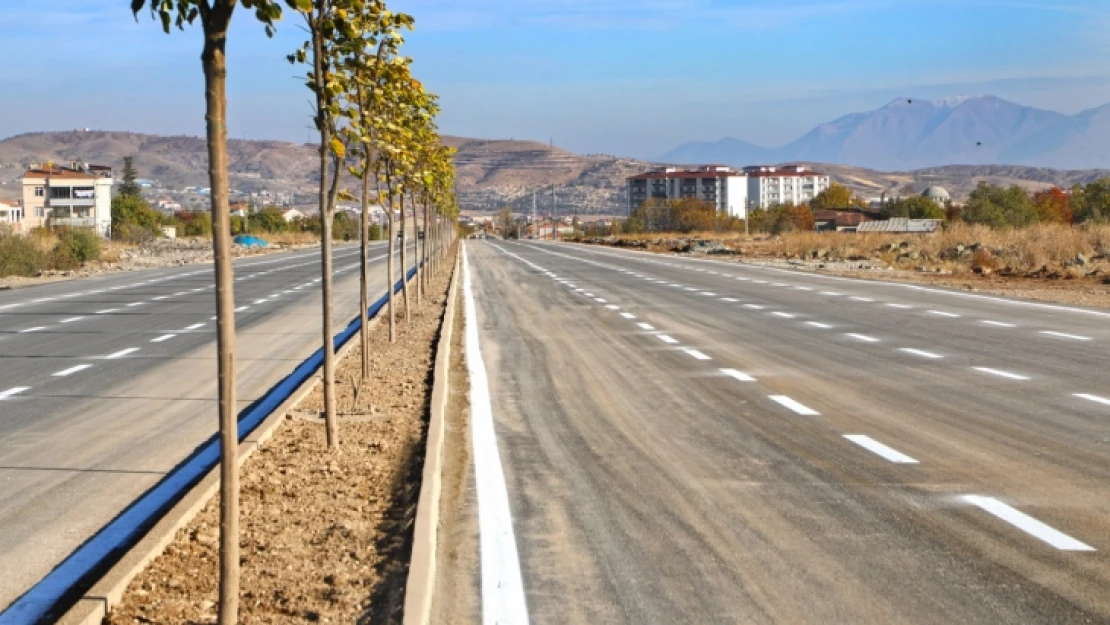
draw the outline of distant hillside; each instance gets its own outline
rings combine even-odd
[[[444,143],[457,148],[458,191],[464,209],[495,210],[507,204],[520,211],[530,210],[534,191],[538,210],[550,211],[552,184],[556,187],[557,210],[563,215],[570,212],[624,214],[624,179],[654,166],[646,162],[606,155],[579,155],[538,142],[515,140],[485,140],[448,136]],[[164,189],[207,185],[205,141],[194,137],[167,137],[121,132],[92,131],[25,134],[0,141],[0,197],[19,197],[18,179],[30,161],[83,160],[120,168],[124,156],[134,155],[140,177],[158,180]],[[858,167],[810,162],[812,168],[826,172],[864,197],[917,193],[934,184],[947,188],[956,199],[964,199],[981,179],[999,185],[1019,184],[1033,190],[1053,185],[1068,187],[1110,174],[1110,170],[1062,170],[1004,165],[935,167],[903,172],[882,172]],[[293,191],[306,206],[315,202],[316,158],[314,146],[282,142],[233,140],[229,144],[233,187],[243,190]],[[1101,123],[1101,115],[1092,117],[1091,123]]]
[[[684,144],[666,154],[663,159],[670,162],[717,162],[737,166],[763,162],[811,161],[895,171],[951,164],[978,165],[1006,164],[1062,168],[1110,168],[1110,151],[1104,148],[1110,140],[1110,105],[1071,116],[1017,104],[992,96],[960,96],[936,100],[900,98],[875,111],[851,114],[818,126],[796,140],[778,148],[766,148],[728,137],[715,143],[695,142]]]

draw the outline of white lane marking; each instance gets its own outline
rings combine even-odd
[[[743,382],[752,382],[756,379],[749,375],[732,368],[723,368],[719,371],[725,375]]]
[[[255,305],[259,305],[264,303],[268,300],[265,298],[261,299],[257,299],[252,303]]]
[[[65,319],[60,321],[60,323],[65,324],[71,323],[80,320],[84,318],[83,316],[76,316],[78,317],[73,317]]]
[[[198,329],[205,326],[207,324],[203,323],[195,323],[185,328],[186,331]]]
[[[732,303],[736,303],[740,301],[739,299],[728,297],[722,297],[721,300],[725,302]]]
[[[588,297],[592,297],[596,296],[594,294],[589,292],[585,292],[584,295]]]
[[[754,279],[752,280],[754,283],[761,284],[768,284],[768,282],[763,280]]]
[[[1079,541],[1026,514],[1019,511],[995,498],[977,495],[962,495],[961,499],[1016,527],[1028,534],[1060,550],[1071,551],[1096,551],[1093,547]]]
[[[849,299],[856,301],[865,302],[873,302],[876,301],[872,298],[863,297],[857,296],[851,296]]]
[[[785,287],[789,286],[788,284],[780,283],[772,283],[771,286],[778,287]]]
[[[783,406],[801,415],[808,416],[819,416],[820,413],[787,396],[779,395],[772,395],[768,397]]]
[[[952,318],[956,318],[961,316],[961,315],[944,311],[934,310],[928,310],[927,312],[934,315]]]
[[[792,319],[796,317],[796,315],[784,312],[775,311],[770,314],[779,317]]]
[[[1053,331],[1041,331],[1039,334],[1072,340],[1087,341],[1093,340],[1090,337],[1065,333]]]
[[[744,307],[747,308],[755,310],[761,310],[765,308],[765,306],[752,304],[744,304]]]
[[[108,309],[97,311],[96,314],[109,314],[114,313],[119,311],[119,309],[117,308],[110,308],[112,309]]]
[[[651,325],[647,323],[641,322],[637,324],[640,328],[646,331],[653,331],[656,329]]]
[[[837,296],[841,296],[842,294],[838,292],[830,291],[822,291],[821,294],[823,295],[836,297]]]
[[[39,298],[31,301],[31,303],[35,303],[53,301],[58,298],[54,297],[46,297],[42,298]]]
[[[487,372],[482,358],[476,311],[465,244],[463,250],[463,276],[467,365],[471,384],[471,430],[480,538],[483,622],[488,625],[507,623],[527,625],[528,617],[510,506],[495,431]]]
[[[830,329],[834,327],[829,324],[814,321],[810,321],[805,324],[815,327],[823,329]]]
[[[684,287],[683,286],[684,290],[692,292],[697,290],[696,288],[692,287]]]
[[[250,307],[248,306],[242,306],[235,309],[234,312],[239,312],[247,310]]]
[[[635,319],[636,317],[634,314],[626,312],[619,313],[623,318],[628,319]]]
[[[981,324],[991,325],[991,326],[1007,328],[1013,328],[1017,327],[1016,324],[1009,323],[990,320],[981,320]]]
[[[597,297],[593,299],[599,303],[605,303],[608,301],[603,298]]]
[[[152,343],[159,343],[173,338],[177,336],[176,334],[166,334],[158,337],[149,341]]]
[[[45,329],[45,326],[39,326],[35,327],[29,328],[18,331],[18,333],[32,333],[40,331]]]
[[[1032,378],[1025,376],[1001,370],[984,367],[973,367],[975,370],[997,376],[1015,380],[1029,380]]]
[[[716,296],[716,294],[712,292],[704,291],[699,293],[701,294],[700,295],[712,297]]]
[[[737,276],[736,279],[740,281],[749,281],[750,279],[745,277],[741,277]]]
[[[893,463],[906,464],[918,464],[917,460],[873,439],[865,435],[844,435],[844,438],[880,456]]]
[[[135,302],[127,304],[127,307],[135,307],[139,306],[144,305],[144,302]]]
[[[1084,393],[1075,393],[1074,396],[1094,402],[1099,403],[1106,405],[1110,405],[1110,398],[1103,397],[1096,395]]]
[[[940,359],[944,357],[942,355],[927,351],[913,348],[899,348],[899,352],[900,351],[931,359]]]
[[[162,296],[158,296],[151,298],[153,302],[154,301],[160,301],[165,299],[170,296],[163,295]]]
[[[178,292],[173,294],[172,296],[175,297],[181,296],[187,294],[187,291],[180,291]]]
[[[605,306],[607,307],[605,308],[612,310],[619,310],[620,308],[621,307],[614,305],[610,304]]]
[[[886,303],[885,306],[898,309],[912,309],[913,306],[905,304],[893,303]]]
[[[683,351],[694,358],[698,360],[711,360],[711,358],[702,352],[698,350],[690,348],[684,348]]]
[[[89,364],[81,364],[57,372],[52,375],[55,377],[66,377],[74,373],[90,368],[93,365]]]
[[[880,339],[866,335],[854,333],[849,333],[845,335],[847,336],[861,341],[874,343],[880,341]]]
[[[26,391],[30,389],[30,387],[14,387],[0,392],[0,400],[4,400],[9,398],[13,396]]]
[[[670,344],[676,344],[679,342],[671,336],[664,334],[660,334],[656,336],[664,342]]]
[[[0,305],[0,310],[5,310],[10,308],[17,307],[22,305],[22,303],[12,303],[14,304],[9,304],[1,306]]]
[[[670,284],[667,286],[678,288],[682,288],[682,285],[678,283],[672,283],[674,284]]]
[[[139,348],[135,347],[127,348],[106,356],[105,359],[117,359],[135,352],[139,351]]]
[[[794,288],[797,290],[806,291],[810,291],[814,290],[810,287],[804,286],[796,286]]]

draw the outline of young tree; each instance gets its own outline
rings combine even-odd
[[[1084,186],[1077,186],[1073,189],[1071,199],[1071,206],[1074,212],[1074,218],[1077,223],[1103,223],[1110,222],[1110,178],[1101,178]]]
[[[163,30],[169,34],[172,24],[181,29],[199,19],[203,31],[204,43],[201,59],[205,81],[206,129],[208,149],[217,309],[217,366],[220,440],[221,444],[219,623],[229,625],[238,622],[239,578],[239,509],[237,409],[235,393],[234,345],[235,339],[233,283],[230,236],[226,98],[226,36],[237,0],[150,0],[150,9],[153,16],[160,20]],[[274,24],[281,16],[282,9],[276,0],[240,0],[245,8],[254,9],[255,17],[263,24],[268,35],[273,33]],[[130,7],[136,18],[146,4],[146,0],[131,0]]]
[[[1071,206],[1071,199],[1068,194],[1058,187],[1053,187],[1046,190],[1040,191],[1033,194],[1033,204],[1038,216],[1038,221],[1049,223],[1059,223],[1070,224],[1073,220],[1073,212]]]
[[[1014,185],[1008,188],[997,187],[981,181],[976,189],[971,193],[968,201],[963,208],[962,218],[965,222],[983,224],[993,228],[1024,227],[1037,221],[1037,213],[1028,194],[1021,187]]]
[[[883,206],[882,215],[887,218],[898,217],[907,217],[913,219],[946,219],[946,212],[944,208],[931,199],[915,195],[886,202]]]
[[[856,208],[863,208],[867,206],[866,202],[852,193],[850,189],[838,183],[832,183],[830,187],[817,194],[810,203],[813,210],[839,209]]]
[[[124,156],[124,166],[122,174],[122,181],[117,190],[118,197],[127,197],[140,198],[142,193],[141,188],[137,182],[137,173],[133,165],[133,157],[129,156]]]

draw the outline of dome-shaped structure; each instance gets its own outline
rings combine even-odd
[[[931,186],[922,193],[922,197],[930,199],[939,204],[945,204],[951,200],[951,196],[944,188],[937,186]]]

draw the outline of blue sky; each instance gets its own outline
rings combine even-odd
[[[466,136],[549,140],[574,151],[654,157],[685,141],[731,136],[770,146],[787,143],[816,124],[849,113],[877,108],[900,96],[928,97],[988,93],[1025,104],[1071,113],[1110,102],[1110,0],[395,0],[390,7],[414,14],[418,26],[405,45],[418,77],[442,98],[441,132]],[[0,101],[0,137],[30,131],[90,127],[151,133],[200,135],[204,130],[199,28],[166,35],[144,14],[136,24],[125,0],[53,0],[42,2],[0,2],[0,36],[7,59],[0,66],[0,82],[8,87]],[[305,141],[309,131],[308,93],[283,57],[304,37],[292,15],[281,23],[276,37],[268,40],[246,11],[237,12],[229,45],[230,134],[234,137]]]

